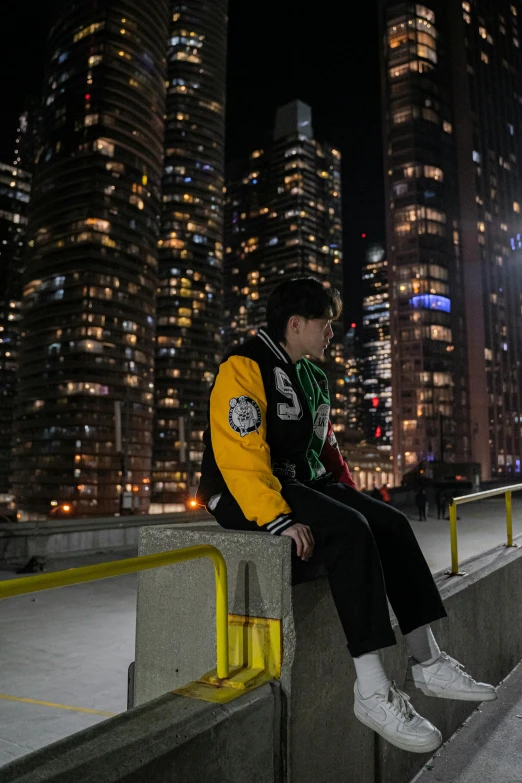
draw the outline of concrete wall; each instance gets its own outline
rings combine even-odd
[[[206,512],[183,513],[158,515],[141,515],[125,517],[113,517],[89,519],[82,518],[76,519],[50,520],[37,523],[9,523],[0,524],[0,564],[23,565],[32,555],[47,560],[61,557],[114,552],[133,553],[137,551],[140,527],[150,524],[156,525],[202,521],[208,519]]]
[[[226,705],[220,706],[169,694],[136,709],[67,738],[3,767],[0,771],[2,783],[123,783],[251,783],[281,783],[278,717],[280,713],[278,685],[266,684],[261,688]]]
[[[403,752],[383,742],[353,717],[353,668],[325,579],[291,586],[289,539],[223,531],[215,525],[146,528],[142,531],[141,554],[208,541],[223,551],[229,571],[229,598],[231,612],[282,619],[284,654],[280,687],[272,682],[223,706],[166,694],[215,666],[213,568],[209,561],[195,561],[139,574],[136,670],[136,699],[141,706],[1,768],[1,783],[68,783],[79,780],[89,783],[187,783],[246,783],[408,783],[428,758]],[[450,617],[433,625],[441,647],[462,662],[476,678],[498,684],[522,658],[522,550],[500,548],[464,565],[468,576],[437,579]],[[447,740],[477,706],[471,703],[429,699],[417,691],[411,697],[416,708],[440,728]],[[404,687],[408,652],[397,628],[397,645],[383,652],[388,674]]]
[[[230,612],[282,619],[284,652],[281,682],[283,698],[283,740],[289,783],[406,783],[425,762],[427,758],[401,751],[384,743],[353,717],[354,669],[325,578],[291,587],[289,539],[228,531],[211,524],[197,528],[178,527],[148,528],[141,532],[140,555],[198,543],[212,543],[223,552],[229,573]],[[214,594],[213,570],[209,561],[195,561],[139,574],[136,661],[136,700],[138,704],[182,685],[215,667]],[[433,625],[442,649],[463,662],[475,678],[498,684],[522,657],[522,551],[502,548],[469,564],[469,576],[448,579],[442,574],[438,581],[450,617]],[[441,729],[446,740],[476,707],[476,704],[430,699],[416,691],[412,696],[415,707]],[[395,622],[397,645],[384,651],[385,666],[391,678],[403,688],[407,671],[408,652]]]

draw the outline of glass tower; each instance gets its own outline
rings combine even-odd
[[[385,132],[388,180],[388,246],[391,269],[394,411],[394,445],[397,459],[403,466],[434,457],[456,462],[470,457],[481,465],[483,478],[520,474],[522,459],[520,377],[522,361],[520,314],[522,285],[519,260],[510,243],[521,231],[522,150],[521,146],[522,94],[517,85],[522,74],[522,62],[519,5],[505,0],[480,0],[458,3],[436,0],[426,4],[383,2]],[[443,454],[438,453],[435,435],[441,435]]]
[[[157,334],[152,492],[154,512],[180,510],[197,483],[202,454],[209,391],[222,353],[223,239],[225,97],[227,23],[227,0],[172,2],[168,36],[167,97],[163,196],[159,245],[159,283],[157,301]]]
[[[393,392],[393,445],[396,471],[402,473],[423,461],[465,461],[469,456],[469,423],[466,373],[461,371],[466,365],[462,266],[460,248],[460,217],[458,201],[453,106],[451,99],[451,67],[446,25],[438,9],[412,3],[385,2],[383,18],[385,42],[384,70],[385,134],[385,164],[387,176],[388,256],[390,280]]]
[[[342,237],[340,153],[328,144],[317,142],[313,136],[311,108],[300,101],[295,101],[278,109],[272,141],[265,150],[255,150],[246,161],[239,162],[230,167],[227,185],[225,232],[225,343],[227,347],[242,342],[264,323],[267,298],[274,286],[288,277],[310,274],[342,291]],[[323,366],[330,379],[332,407],[332,422],[337,432],[344,431],[346,404],[345,375],[342,322],[334,322],[334,335]]]
[[[94,4],[59,4],[49,37],[42,108],[41,144],[37,156],[28,227],[28,253],[23,302],[19,389],[14,460],[14,484],[22,516],[44,517],[54,505],[65,501],[75,514],[112,514],[126,508],[145,510],[149,507],[152,442],[153,379],[158,226],[163,148],[168,3],[164,0],[145,6],[136,0],[101,0]]]
[[[31,174],[16,165],[7,165],[0,162],[0,495],[4,495],[11,490],[11,464],[13,440],[12,431],[18,364],[24,240],[27,227],[27,214],[31,185]]]
[[[364,393],[364,427],[367,441],[376,445],[387,451],[391,451],[392,437],[392,410],[390,316],[388,268],[384,246],[380,244],[374,244],[368,250],[363,270],[363,348],[362,369]]]

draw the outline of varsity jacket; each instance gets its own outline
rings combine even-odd
[[[295,522],[291,508],[281,494],[282,484],[293,479],[313,486],[314,481],[328,477],[355,487],[348,468],[341,455],[329,419],[330,403],[327,378],[320,368],[305,358],[294,364],[282,346],[264,329],[260,329],[257,335],[231,351],[221,364],[210,394],[207,429],[203,437],[205,448],[201,467],[202,473],[196,498],[212,512],[221,494],[227,487],[247,518],[273,534],[280,534]]]

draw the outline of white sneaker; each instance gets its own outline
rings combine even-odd
[[[469,701],[491,701],[497,699],[497,692],[495,687],[489,684],[477,682],[463,669],[463,665],[443,652],[433,664],[427,666],[417,663],[414,659],[410,659],[411,668],[407,678],[407,685],[419,688],[425,695],[449,699]]]
[[[438,729],[418,714],[410,703],[409,697],[398,689],[393,681],[387,694],[377,693],[368,698],[363,698],[360,694],[356,680],[354,687],[354,714],[363,724],[372,729],[386,740],[400,749],[417,753],[426,753],[435,751],[442,743],[442,736]]]

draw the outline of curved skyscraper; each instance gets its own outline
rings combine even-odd
[[[110,514],[126,507],[145,510],[149,505],[152,438],[155,301],[157,282],[157,249],[165,102],[165,57],[169,6],[166,0],[145,5],[137,0],[98,0],[92,3],[69,4],[61,2],[49,37],[43,100],[43,120],[27,231],[29,248],[23,303],[22,340],[16,437],[14,485],[23,519],[32,513],[42,516],[64,504],[76,514]]]
[[[519,252],[522,245],[522,97],[519,85],[522,75],[521,5],[507,0],[424,0],[423,4],[390,0],[381,0],[385,158],[390,286],[393,394],[393,448],[398,472],[430,468],[429,463],[478,463],[484,479],[495,478],[516,483],[522,473],[522,331],[521,324],[522,278]]]
[[[159,284],[157,306],[157,351],[156,355],[154,449],[152,488],[154,511],[176,510],[185,501],[200,465],[209,391],[221,354],[222,304],[224,146],[227,0],[186,0],[172,5],[167,55],[167,99],[162,219],[159,249]]]

